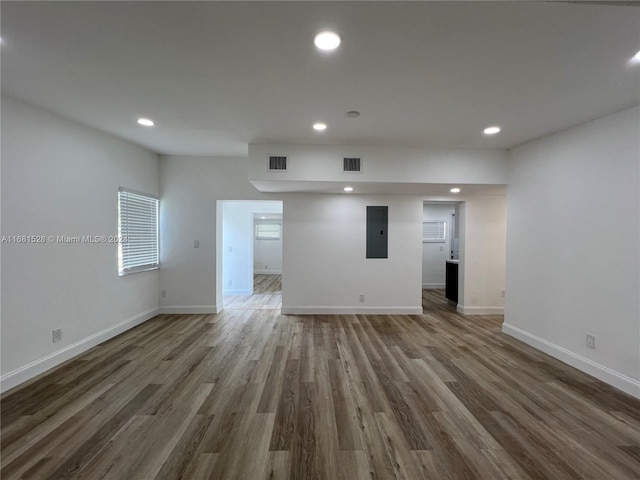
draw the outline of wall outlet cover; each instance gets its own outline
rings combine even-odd
[[[56,329],[52,331],[52,338],[53,344],[62,340],[62,330],[60,329]]]

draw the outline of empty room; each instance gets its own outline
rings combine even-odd
[[[1,479],[223,480],[488,479],[639,479],[640,470],[640,1],[558,1],[539,2],[229,1],[1,2],[0,327]]]

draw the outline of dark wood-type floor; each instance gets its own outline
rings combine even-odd
[[[640,402],[500,333],[501,316],[462,317],[444,302],[442,291],[424,291],[426,314],[419,316],[387,315],[283,316],[276,310],[227,310],[217,315],[162,315],[102,345],[2,398],[2,478],[64,478],[136,480],[157,479],[440,479],[640,479]]]

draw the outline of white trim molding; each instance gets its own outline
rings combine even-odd
[[[422,286],[423,289],[443,289],[445,288],[445,284],[443,283],[423,283]]]
[[[561,361],[586,373],[624,392],[637,398],[640,398],[640,381],[627,376],[555,344],[512,325],[503,322],[502,332],[511,336]]]
[[[180,305],[176,306],[164,306],[160,307],[160,313],[165,314],[217,314],[222,308],[216,305]]]
[[[281,270],[254,270],[254,274],[280,274],[282,273]]]
[[[504,307],[475,306],[465,306],[458,304],[457,307],[457,312],[466,315],[504,315]]]
[[[281,310],[281,314],[311,315],[315,314],[320,315],[355,314],[371,314],[376,315],[380,314],[415,315],[423,315],[423,310],[421,306],[411,307],[372,307],[350,306],[337,306],[333,307],[319,306],[305,306],[283,305]]]
[[[160,313],[157,307],[129,318],[113,326],[103,330],[48,355],[16,369],[0,377],[0,392],[4,392],[27,381],[96,346],[156,316]]]

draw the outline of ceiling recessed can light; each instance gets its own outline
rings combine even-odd
[[[353,187],[347,186],[346,188],[345,186],[343,190],[346,192],[352,192],[354,190]]]
[[[484,134],[489,135],[493,135],[498,133],[501,131],[500,127],[496,126],[491,126],[484,129]]]
[[[460,193],[461,189],[457,187],[453,187],[455,188],[451,188],[450,191],[452,193]]]
[[[640,51],[638,51],[629,61],[629,63],[634,64],[640,64]]]
[[[315,36],[314,41],[316,47],[322,50],[328,51],[336,49],[341,43],[341,37],[334,32],[328,31],[324,31],[319,33]]]
[[[149,127],[154,126],[155,124],[153,121],[147,118],[139,118],[137,121],[138,124]]]
[[[313,125],[313,129],[317,131],[323,131],[327,129],[327,125],[325,123],[319,122],[314,124]]]
[[[358,111],[349,111],[345,113],[348,118],[356,118],[360,116],[360,112]]]

